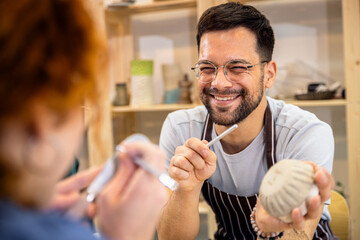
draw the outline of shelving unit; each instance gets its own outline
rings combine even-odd
[[[301,107],[327,107],[342,106],[346,106],[346,100],[344,99],[333,99],[329,100],[285,100],[285,102],[291,104]]]
[[[277,17],[274,21],[280,21],[288,15],[291,22],[298,22],[304,27],[317,26],[323,23],[323,17],[305,11],[296,17],[283,9],[287,9],[287,4],[298,6],[298,11],[302,12],[302,6],[311,6],[314,11],[324,2],[328,3],[328,11],[333,13],[327,27],[334,30],[336,34],[331,35],[330,44],[343,42],[344,46],[343,56],[331,53],[331,56],[321,55],[319,59],[319,68],[329,69],[330,75],[336,79],[340,76],[345,76],[345,86],[347,86],[347,99],[312,101],[299,101],[287,100],[286,102],[305,108],[324,110],[329,109],[339,109],[346,112],[346,116],[336,116],[345,119],[345,131],[340,126],[341,135],[334,141],[346,145],[347,155],[345,165],[348,169],[349,197],[351,224],[351,239],[360,239],[360,205],[357,201],[360,197],[360,189],[357,185],[360,180],[360,85],[359,77],[360,73],[360,1],[342,0],[339,5],[339,0],[306,0],[282,1],[262,0],[260,1],[244,1],[256,6],[260,6],[265,9],[273,8],[278,11]],[[129,68],[131,59],[136,58],[137,50],[135,46],[131,20],[133,16],[155,13],[165,13],[185,9],[197,11],[198,16],[208,7],[227,1],[221,0],[170,0],[141,5],[134,5],[127,7],[106,7],[104,14],[110,50],[114,55],[110,58],[111,66],[110,78],[113,83],[122,82],[128,82],[130,78]],[[194,107],[199,104],[185,105],[159,105],[135,108],[131,107],[113,107],[108,111],[118,120],[117,125],[121,124],[125,128],[124,135],[140,129],[138,122],[145,121],[145,128],[158,132],[159,125],[167,113],[175,110]],[[112,138],[113,133],[105,131],[103,138],[107,139]],[[328,57],[336,57],[327,64],[324,59]],[[99,128],[107,129],[108,122],[104,122]],[[339,33],[339,21],[342,21],[342,33]],[[110,109],[108,100],[104,105],[104,109]],[[323,46],[321,41],[317,43],[323,48],[332,48],[328,46]],[[343,7],[340,15],[338,11],[340,5]],[[196,52],[192,57],[196,62]],[[116,125],[113,118],[114,131]],[[346,63],[344,68],[342,60]],[[150,121],[156,121],[155,125]],[[342,59],[340,63],[337,59]]]
[[[132,59],[139,58],[136,53],[136,46],[135,42],[139,39],[134,38],[133,24],[132,20],[138,16],[145,16],[148,14],[165,14],[169,12],[174,13],[179,11],[192,10],[196,9],[199,1],[195,0],[172,0],[170,1],[165,1],[155,2],[148,4],[130,5],[125,7],[123,6],[107,6],[105,10],[105,17],[107,28],[110,49],[113,49],[113,55],[111,60],[112,70],[111,77],[115,83],[118,82],[124,82],[129,83],[130,79],[130,63]],[[196,51],[190,51],[195,53],[191,58],[195,63],[196,55]],[[196,18],[192,24],[195,29],[196,22]],[[180,59],[179,62],[188,61],[184,59]],[[153,28],[153,26],[149,26],[148,28]],[[122,54],[118,54],[118,52],[122,52]]]
[[[127,112],[148,112],[167,111],[173,111],[183,109],[194,108],[192,107],[200,106],[197,104],[157,104],[159,105],[144,106],[138,107],[124,106],[112,107],[112,112],[113,114]]]
[[[360,206],[359,202],[360,194],[360,189],[358,185],[360,181],[360,116],[360,80],[359,82],[360,71],[360,1],[343,0],[342,3],[343,26],[344,44],[345,77],[347,88],[346,122],[347,130],[348,162],[349,186],[350,223],[351,229],[351,240],[360,239]]]
[[[124,106],[113,106],[112,109],[112,113],[115,114],[129,112],[148,112],[167,111],[171,112],[176,110],[194,108],[192,107],[200,106],[200,104],[156,104],[158,105],[142,106],[138,107]],[[301,107],[325,107],[342,106],[346,106],[346,100],[344,99],[332,99],[330,100],[308,100],[304,101],[294,100],[285,100],[286,103],[292,104]]]
[[[195,8],[197,3],[196,0],[175,0],[173,1],[168,1],[156,2],[138,5],[135,4],[127,6],[122,6],[109,4],[107,7],[107,17],[113,17],[115,21],[119,15],[129,15],[143,13],[158,11],[168,11],[186,8]],[[106,19],[110,21],[110,18]]]

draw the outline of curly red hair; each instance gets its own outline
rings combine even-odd
[[[100,42],[97,37],[93,22],[80,0],[1,0],[0,5],[0,124],[9,118],[16,117],[26,118],[29,114],[29,105],[34,98],[48,104],[49,107],[61,114],[66,114],[69,109],[84,100],[84,96],[95,102],[97,95],[96,64],[100,51]]]

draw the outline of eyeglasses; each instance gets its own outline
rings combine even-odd
[[[246,65],[243,61],[239,60],[231,60],[226,63],[222,66],[217,66],[213,63],[205,60],[206,61],[200,61],[190,70],[193,70],[198,81],[205,83],[209,83],[215,80],[217,74],[219,69],[222,68],[224,69],[224,74],[227,80],[234,83],[238,82],[241,78],[243,74],[248,72],[252,68],[258,65],[263,64],[269,61],[263,61],[259,63],[251,65]]]

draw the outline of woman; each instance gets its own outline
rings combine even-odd
[[[0,180],[0,240],[11,239],[90,239],[94,238],[90,230],[55,209],[64,211],[74,205],[79,198],[79,191],[86,187],[101,169],[91,169],[72,178],[58,183],[70,168],[75,154],[79,147],[84,129],[82,104],[86,95],[87,101],[95,105],[100,84],[95,77],[98,56],[103,49],[96,36],[92,21],[79,0],[1,0],[0,5]],[[166,200],[166,191],[155,178],[133,164],[128,154],[141,154],[145,161],[161,170],[164,168],[164,157],[157,147],[150,144],[136,142],[125,146],[128,153],[121,156],[121,168],[98,196],[95,206],[87,209],[88,214],[98,216],[101,235],[107,239],[151,239],[154,233],[154,228],[160,209]]]

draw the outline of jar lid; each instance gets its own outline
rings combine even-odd
[[[150,77],[153,73],[153,61],[151,60],[141,60],[137,59],[139,60],[132,60],[131,63],[131,75],[135,76],[150,75]]]

